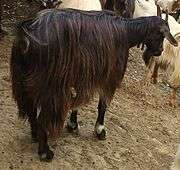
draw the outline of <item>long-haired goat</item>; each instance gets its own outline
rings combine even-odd
[[[102,9],[111,10],[116,12],[121,16],[127,18],[132,18],[133,16],[133,15],[135,8],[135,0],[101,0],[102,4],[101,2],[102,6]]]
[[[100,1],[98,0],[62,0],[62,4],[59,7],[59,9],[64,8],[71,8],[76,9],[89,11],[90,10],[102,10]]]
[[[180,86],[180,24],[176,22],[176,21],[173,17],[169,15],[168,20],[168,22],[170,27],[171,33],[179,44],[178,47],[175,47],[170,44],[165,38],[164,43],[164,50],[162,54],[158,59],[152,60],[150,65],[149,66],[149,76],[152,72],[152,79],[153,83],[157,83],[158,72],[158,68],[160,68],[168,72],[168,82],[172,90],[171,94],[170,95],[170,105],[174,107],[176,106],[176,92],[177,90]],[[165,14],[162,14],[163,18],[165,17]]]
[[[20,117],[24,118],[28,118],[31,126],[32,138],[38,139],[39,145],[38,153],[41,159],[47,161],[53,159],[53,153],[49,148],[47,141],[47,131],[51,135],[63,128],[64,121],[69,110],[76,108],[88,102],[96,90],[99,94],[98,116],[95,127],[95,131],[99,139],[104,139],[106,133],[104,127],[104,117],[107,107],[112,99],[116,89],[120,84],[123,78],[126,68],[130,48],[138,44],[142,43],[146,45],[145,53],[149,56],[160,56],[163,50],[162,45],[165,36],[172,44],[177,45],[177,43],[170,33],[169,27],[167,22],[156,16],[152,17],[144,17],[130,20],[122,18],[114,13],[109,11],[92,11],[88,12],[70,9],[59,10],[54,9],[52,10],[45,10],[37,14],[35,18],[26,21],[19,25],[16,38],[13,44],[11,60],[11,71],[13,95],[18,107]],[[41,108],[39,113],[37,115],[37,108]]]
[[[158,70],[159,67],[166,70],[170,73],[169,82],[172,89],[172,91],[170,97],[170,105],[175,106],[176,96],[176,91],[177,89],[180,85],[180,46],[176,47],[172,46],[165,38],[164,45],[164,50],[162,54],[158,59],[154,59],[152,58],[150,62],[148,61],[146,57],[145,63],[148,65],[149,69],[147,76],[147,81],[150,81],[151,76],[152,78],[152,82],[155,83],[157,82]],[[155,14],[156,13],[157,15],[157,7],[153,1],[154,0],[145,1],[147,0],[141,0],[141,2],[137,3],[136,4],[138,8],[136,8],[135,13],[136,18],[137,17],[144,16],[143,13],[143,9],[146,16],[150,16]],[[172,16],[168,15],[168,21],[171,32],[171,33],[180,44],[180,26]],[[148,6],[148,2],[151,8],[145,8],[147,9],[144,8]],[[162,14],[162,15],[165,20],[165,14]],[[137,9],[140,11],[136,11]]]

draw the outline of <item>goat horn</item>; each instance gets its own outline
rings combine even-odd
[[[165,21],[169,22],[168,21],[168,10],[166,8],[166,12],[165,10],[166,14]]]
[[[161,10],[159,5],[157,5],[157,16],[160,16],[162,18],[161,14]]]
[[[168,29],[167,31],[167,28],[163,27],[162,26],[161,31],[164,35],[166,39],[167,38],[168,41],[174,46],[178,46],[178,42],[176,41]]]

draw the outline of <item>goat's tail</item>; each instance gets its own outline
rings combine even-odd
[[[19,113],[18,111],[19,117],[24,118],[27,116],[28,112],[28,108],[30,107],[30,103],[28,103],[25,86],[25,79],[24,81],[25,75],[26,66],[25,59],[25,54],[27,51],[29,46],[29,42],[27,38],[23,35],[25,35],[21,24],[18,24],[17,28],[16,32],[17,31],[16,39],[14,41],[11,54],[10,63],[10,69],[12,85],[12,90],[13,96],[16,102],[17,102]]]
[[[175,158],[175,159],[171,168],[171,170],[180,170],[180,146],[179,144],[178,148]]]

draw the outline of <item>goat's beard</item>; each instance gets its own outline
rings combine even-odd
[[[143,54],[143,56],[142,56],[146,66],[148,66],[151,58],[155,56],[160,56],[162,52],[160,51],[153,51],[147,48],[146,49]]]

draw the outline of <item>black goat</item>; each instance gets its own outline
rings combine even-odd
[[[99,139],[105,139],[104,117],[107,107],[112,99],[116,89],[122,81],[126,68],[130,48],[142,43],[146,45],[145,57],[156,56],[161,55],[163,49],[162,45],[165,36],[172,44],[177,45],[177,43],[170,33],[169,27],[167,22],[156,16],[152,17],[144,17],[130,20],[119,17],[114,12],[106,11],[95,11],[85,12],[78,10],[67,9],[61,10],[52,9],[54,10],[45,10],[37,14],[36,18],[28,20],[19,25],[16,38],[13,44],[11,60],[11,71],[13,95],[17,103],[20,117],[28,119],[31,125],[32,138],[39,141],[39,146],[38,152],[40,159],[48,161],[53,158],[53,153],[49,148],[47,141],[47,134],[53,135],[60,132],[58,131],[63,128],[64,121],[69,110],[76,108],[88,102],[91,98],[95,91],[99,92],[98,116],[95,127],[95,131]],[[73,129],[77,124],[77,113],[72,113],[70,121]],[[40,114],[37,114],[37,108],[40,108]]]

